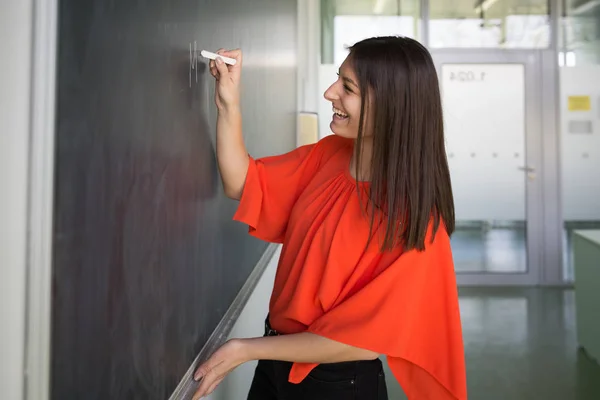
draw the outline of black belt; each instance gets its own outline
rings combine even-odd
[[[281,334],[272,328],[269,321],[269,316],[267,315],[265,322],[265,336],[277,336]]]

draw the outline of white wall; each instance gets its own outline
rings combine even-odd
[[[319,139],[332,134],[330,127],[333,115],[332,107],[332,103],[326,100],[323,95],[330,85],[337,80],[337,73],[340,65],[332,64],[323,64],[319,66],[318,74],[319,102],[318,100],[319,135]]]
[[[315,0],[297,1],[297,41],[298,45],[297,52],[297,124],[296,145],[301,146],[315,142],[319,139],[318,134],[318,67],[320,63],[320,0]]]
[[[3,44],[2,55],[0,59],[0,322],[0,394],[3,400],[20,400],[23,396],[23,379],[25,328],[25,288],[27,201],[27,188],[29,140],[29,121],[32,26],[32,0],[21,0],[17,1],[5,0],[0,3],[0,35]]]
[[[383,15],[336,15],[334,18],[333,36],[333,51],[334,55],[333,64],[340,66],[347,57],[348,53],[347,47],[352,45],[366,38],[377,36],[399,35],[413,38],[415,29],[415,19],[413,16]]]
[[[561,158],[563,213],[565,221],[590,220],[600,220],[600,65],[585,65],[581,66],[560,68]],[[569,96],[590,96],[591,107],[589,111],[569,111],[568,104]],[[591,124],[591,131],[587,133],[572,133],[569,125],[574,123]]]
[[[298,112],[317,112],[317,106],[318,96],[317,92],[318,82],[318,67],[320,63],[320,0],[304,0],[298,2],[298,52],[297,56],[298,64]]]

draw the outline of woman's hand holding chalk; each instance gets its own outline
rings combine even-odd
[[[215,92],[215,101],[219,111],[224,111],[228,110],[239,109],[240,99],[240,93],[239,86],[241,78],[242,56],[242,51],[238,49],[227,51],[223,49],[219,49],[216,54],[202,51],[203,56],[212,59],[209,63],[210,74],[216,79]],[[218,58],[222,60],[222,63],[217,62]]]
[[[218,56],[219,57],[227,64],[231,65],[235,65],[236,64],[236,60],[232,58],[223,56],[218,54],[214,53],[204,50],[201,50],[201,55],[206,58],[213,60],[216,60]]]

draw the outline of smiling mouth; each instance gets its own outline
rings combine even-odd
[[[338,109],[334,107],[333,108],[334,116],[336,116],[341,119],[343,119],[348,118],[348,114],[345,113]]]

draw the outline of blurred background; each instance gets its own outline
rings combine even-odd
[[[0,32],[4,46],[0,69],[0,396],[3,400],[88,399],[188,399],[195,388],[189,372],[227,338],[261,336],[280,248],[249,238],[245,226],[230,221],[237,204],[224,197],[216,165],[214,82],[199,51],[240,47],[244,52],[242,105],[246,146],[253,157],[278,154],[330,135],[331,105],[322,96],[347,54],[346,47],[366,37],[389,35],[411,36],[428,47],[436,64],[443,100],[447,148],[456,205],[457,230],[452,239],[464,334],[469,394],[471,399],[600,399],[600,43],[600,0],[174,0],[166,2],[157,0],[5,0],[0,5]],[[247,363],[229,375],[211,399],[245,399],[256,363]],[[386,370],[390,399],[405,399],[390,371]]]

